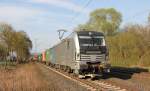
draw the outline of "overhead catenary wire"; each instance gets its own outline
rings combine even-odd
[[[81,12],[76,13],[70,20],[69,24],[66,26],[69,26],[70,28],[71,24],[73,24],[74,21],[81,13],[82,12],[89,6],[92,1],[93,0],[84,0],[88,2],[85,2],[85,6],[84,4],[83,6],[80,11]],[[72,34],[73,29],[71,32]]]
[[[84,8],[87,8],[92,1],[93,0],[84,0],[87,1],[85,5],[83,5],[83,8],[81,8],[80,12],[77,13],[72,17],[70,21],[71,21],[68,26],[70,26],[70,23],[71,25],[74,21],[81,13],[82,12],[86,9]],[[35,43],[35,48],[34,52],[37,53],[37,39],[34,39]]]
[[[87,2],[80,11],[81,12],[76,13],[74,17],[73,15],[73,18],[71,20],[72,24],[73,22],[81,13],[82,12],[89,6],[92,1],[93,0],[88,0]]]

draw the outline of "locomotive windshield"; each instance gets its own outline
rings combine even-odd
[[[93,37],[89,36],[79,36],[79,42],[80,46],[101,46],[103,42],[103,39],[105,38],[98,36]]]
[[[85,52],[93,51],[97,51],[101,52],[101,53],[106,51],[106,49],[104,35],[100,34],[98,33],[100,32],[93,32],[95,33],[91,32],[90,33],[88,32],[84,33],[86,32],[83,33],[83,31],[81,35],[81,33],[78,34],[80,49],[80,51],[84,53]]]

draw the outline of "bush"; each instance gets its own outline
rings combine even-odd
[[[114,36],[111,36],[107,37],[107,42],[109,47],[110,55],[110,60],[112,64],[112,65],[119,66],[150,66],[150,45],[149,41],[150,31],[147,27],[148,26],[144,27],[139,25],[131,25],[126,27],[125,26],[124,31],[123,31],[119,33]]]

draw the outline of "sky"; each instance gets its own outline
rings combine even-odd
[[[122,27],[126,25],[126,24],[133,23],[146,24],[148,15],[149,15],[150,9],[150,0],[0,0],[0,22],[4,22],[12,25],[14,29],[18,31],[23,30],[28,34],[31,39],[33,43],[33,47],[32,52],[40,52],[51,47],[61,41],[58,38],[58,34],[57,30],[62,29],[68,30],[65,36],[69,35],[73,30],[76,27],[80,24],[84,24],[88,21],[90,12],[91,12],[96,9],[107,8],[114,8],[122,14],[122,20],[123,20],[121,25]]]

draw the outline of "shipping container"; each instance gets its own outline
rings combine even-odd
[[[38,61],[41,62],[42,60],[42,54],[38,54]]]
[[[38,60],[38,56],[36,52],[35,54],[34,52],[33,61],[37,61]]]
[[[50,63],[50,52],[51,54],[50,49],[47,49],[46,52],[46,64],[49,65]]]
[[[46,63],[46,52],[44,52],[46,51],[42,52],[42,62]]]

